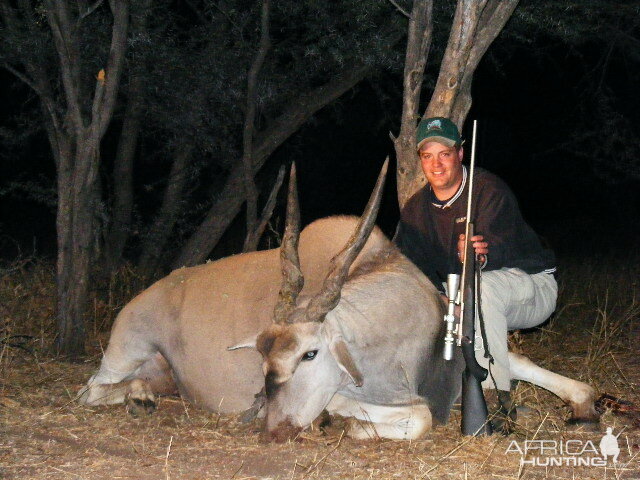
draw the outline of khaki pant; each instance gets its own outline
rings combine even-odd
[[[544,322],[554,311],[557,298],[557,284],[552,274],[542,273],[530,275],[517,268],[504,268],[499,270],[483,272],[481,278],[481,305],[490,352],[494,359],[490,370],[499,390],[510,391],[510,379],[507,342],[507,331],[534,327]],[[479,348],[482,344],[479,324],[476,320],[476,358],[479,364],[489,369],[488,361],[484,356],[484,349]],[[495,388],[493,381],[490,375],[483,383],[483,388]]]

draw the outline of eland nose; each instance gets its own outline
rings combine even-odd
[[[271,398],[276,395],[278,390],[281,386],[283,382],[279,382],[277,374],[273,371],[269,371],[265,377],[265,390],[267,398]]]

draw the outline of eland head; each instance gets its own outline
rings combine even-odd
[[[331,266],[320,291],[309,299],[299,296],[304,284],[297,250],[300,228],[300,218],[297,194],[295,164],[291,170],[288,196],[286,225],[280,253],[283,280],[271,325],[259,334],[255,340],[241,346],[256,348],[262,354],[266,397],[266,427],[268,439],[280,441],[290,438],[313,421],[327,405],[337,390],[351,382],[359,387],[363,384],[363,379],[356,363],[350,354],[348,344],[336,322],[325,322],[326,317],[339,303],[343,286],[347,279],[350,267],[362,249],[374,227],[381,200],[388,164],[388,158],[382,168],[366,208],[354,232],[344,247],[331,261]]]

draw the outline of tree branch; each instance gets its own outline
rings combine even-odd
[[[426,117],[439,116],[450,117],[461,129],[471,105],[470,91],[472,78],[479,63],[491,44],[502,30],[504,26],[518,4],[518,0],[485,0],[481,1],[465,0],[459,0],[456,10],[447,48],[444,55],[440,72],[433,95],[425,114]]]
[[[36,61],[23,55],[21,61],[27,73],[22,73],[7,62],[3,63],[3,67],[31,88],[39,96],[45,120],[49,118],[52,129],[49,133],[52,137],[52,145],[56,144],[61,131],[54,97],[46,74],[46,70],[42,61]],[[26,21],[20,21],[12,8],[7,1],[3,1],[0,5],[0,14],[4,23],[5,28],[15,36],[18,36],[20,31],[27,31],[34,35],[38,34],[35,28],[34,18],[31,13],[31,5],[22,1],[19,4]]]
[[[482,13],[479,22],[479,28],[469,54],[469,64],[465,71],[474,72],[490,46],[502,30],[507,22],[511,17],[520,0],[489,0],[489,1]]]
[[[277,196],[284,179],[285,173],[285,168],[284,165],[280,167],[278,174],[266,203],[265,204],[260,220],[254,230],[247,233],[243,248],[243,252],[255,251],[257,249],[258,243],[273,213],[276,204]]]
[[[335,100],[362,80],[372,70],[370,66],[357,65],[337,76],[332,80],[310,92],[288,102],[289,107],[265,130],[258,134],[254,143],[253,158],[254,175],[261,169],[268,157],[320,109]],[[190,266],[204,261],[240,210],[244,199],[236,194],[243,186],[243,166],[239,161],[231,171],[223,189],[218,195],[203,221],[186,243],[172,265],[173,269],[185,266]]]
[[[408,18],[411,18],[411,15],[404,9],[394,0],[389,0],[392,5],[403,15]]]
[[[433,0],[416,0],[413,5],[408,30],[403,81],[403,106],[399,136],[393,140],[398,164],[397,169],[398,195],[399,204],[401,208],[409,197],[407,193],[412,190],[407,186],[412,183],[416,177],[421,177],[415,155],[414,147],[416,123],[425,67],[427,62],[433,28],[432,23]]]
[[[83,20],[94,12],[104,1],[105,0],[97,0],[93,5],[88,8],[85,12],[80,14],[76,23],[76,27],[78,27]]]
[[[55,107],[52,99],[48,96],[30,79],[24,74],[20,72],[10,65],[4,62],[3,67],[32,89],[39,97],[46,110],[50,117],[55,129],[58,130],[58,121],[55,112]]]
[[[143,243],[139,266],[144,275],[150,278],[156,273],[160,259],[167,241],[173,229],[179,214],[182,196],[188,179],[188,164],[193,151],[192,144],[179,145],[171,169],[161,205],[154,218],[153,223]]]
[[[355,65],[349,70],[343,72],[330,81],[306,94],[302,94],[297,98],[290,101],[287,108],[273,121],[269,127],[258,134],[254,143],[254,172],[258,171],[269,156],[319,110],[330,103],[334,101],[361,81],[371,71],[372,67],[365,65]]]
[[[126,106],[123,118],[120,136],[113,165],[113,200],[110,211],[111,219],[108,232],[105,236],[105,246],[104,250],[105,270],[108,274],[115,271],[120,264],[123,251],[130,234],[134,199],[133,186],[133,167],[138,138],[141,130],[142,114],[146,104],[145,87],[146,78],[143,73],[148,68],[143,56],[129,69],[129,81]],[[147,35],[151,0],[139,0],[140,14],[131,16],[131,30],[138,35]]]
[[[261,32],[258,50],[248,73],[245,118],[243,132],[243,153],[242,160],[244,171],[244,188],[246,200],[246,223],[247,239],[256,228],[257,206],[257,191],[254,180],[253,161],[253,140],[255,124],[257,94],[256,89],[257,79],[270,47],[269,26],[269,0],[263,0],[261,14]]]
[[[34,83],[31,79],[30,79],[24,74],[18,71],[6,62],[3,63],[3,67],[32,89],[38,96],[42,96],[41,92]]]
[[[106,70],[106,77],[104,85],[104,96],[99,96],[96,91],[96,98],[100,101],[98,118],[92,118],[92,122],[96,122],[96,133],[101,140],[110,122],[117,97],[118,90],[126,47],[127,34],[129,23],[129,5],[127,0],[110,0],[109,2],[114,18],[110,50]]]
[[[62,0],[46,0],[46,13],[48,21],[54,40],[59,59],[62,80],[69,114],[77,133],[80,134],[84,127],[84,123],[81,111],[80,95],[79,91],[78,78],[79,59],[75,52],[72,39],[70,38],[71,32],[71,23],[69,17],[67,2]]]

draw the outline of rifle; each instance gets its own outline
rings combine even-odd
[[[462,278],[456,274],[449,274],[447,280],[448,309],[444,319],[447,324],[445,338],[445,343],[443,356],[445,360],[451,360],[453,356],[454,328],[457,332],[457,346],[461,347],[466,366],[463,373],[462,390],[462,415],[461,430],[464,435],[492,435],[491,424],[487,421],[488,411],[485,399],[482,390],[481,382],[487,378],[488,371],[478,364],[475,357],[475,323],[477,287],[476,280],[476,274],[479,270],[474,248],[471,239],[474,235],[474,227],[471,215],[472,209],[473,178],[475,163],[475,145],[477,124],[474,120],[469,180],[467,210],[465,230],[465,244],[463,256]],[[454,313],[456,298],[459,298],[460,308],[460,319],[456,327]]]

